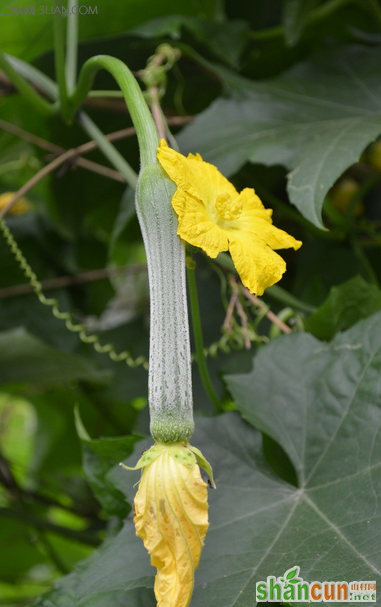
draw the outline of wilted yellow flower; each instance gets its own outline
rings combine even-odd
[[[158,157],[160,163],[177,187],[172,203],[179,220],[178,235],[184,240],[195,246],[202,248],[210,257],[215,258],[220,252],[229,250],[237,270],[244,285],[253,293],[260,296],[267,287],[280,280],[286,268],[285,261],[272,249],[291,248],[298,249],[302,243],[286,233],[272,225],[272,210],[265,208],[253,189],[245,188],[239,195],[234,186],[214,166],[204,161],[200,155],[189,154],[187,158],[167,146],[165,141],[161,140]]]
[[[188,607],[191,598],[194,582],[194,572],[198,565],[203,544],[208,527],[207,484],[202,480],[197,460],[211,474],[210,467],[199,451],[189,445],[177,444],[171,445],[157,444],[143,454],[136,467],[143,469],[138,491],[134,501],[134,521],[137,535],[142,538],[145,546],[151,556],[151,564],[157,568],[154,589],[158,607]]]
[[[29,204],[26,199],[22,197],[16,202],[10,210],[8,214],[19,215],[26,213],[30,208]],[[6,207],[11,201],[15,195],[15,192],[7,192],[0,195],[0,210]]]

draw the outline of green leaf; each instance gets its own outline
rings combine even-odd
[[[91,6],[93,12],[97,6],[97,13],[93,14],[89,11],[79,15],[79,30],[80,40],[86,40],[99,37],[110,36],[121,33],[142,23],[160,16],[169,15],[175,12],[190,15],[206,14],[212,19],[219,5],[218,0],[210,0],[200,3],[185,3],[181,5],[175,0],[163,0],[159,3],[152,2],[152,0],[129,0],[127,8],[116,0],[97,0],[97,2],[85,6]],[[10,15],[0,21],[0,33],[1,47],[4,52],[29,60],[39,54],[51,48],[53,44],[52,12],[54,12],[54,4],[53,0],[47,0],[42,9],[39,5],[35,7],[35,15],[24,14]],[[62,14],[61,4],[59,8]]]
[[[291,571],[287,574],[286,579],[290,581],[294,578],[298,571],[298,569],[296,566],[295,569]]]
[[[134,444],[142,438],[141,436],[131,436],[93,440],[89,437],[84,427],[77,407],[75,410],[75,419],[78,435],[81,441],[83,462],[83,467],[86,478],[96,497],[108,514],[124,518],[130,510],[129,504],[127,504],[123,495],[107,478],[107,474],[112,467],[118,464],[132,452]]]
[[[1,517],[0,532],[0,579],[3,581],[10,581],[15,580],[27,572],[33,566],[46,562],[46,558],[40,551],[36,543],[36,538],[32,537],[32,533],[30,528],[22,522],[12,520],[8,518]]]
[[[225,81],[226,95],[213,103],[183,130],[178,140],[182,152],[199,152],[205,160],[214,164],[227,176],[232,175],[248,161],[265,164],[282,164],[291,170],[288,176],[288,191],[291,201],[305,217],[317,226],[322,227],[321,210],[326,193],[344,170],[357,161],[365,147],[381,133],[381,85],[378,75],[381,68],[380,46],[367,47],[353,46],[344,48],[329,47],[278,77],[266,82],[252,82],[236,76],[227,70],[215,67],[214,71]]]
[[[358,321],[373,314],[381,309],[381,292],[375,285],[367,283],[361,276],[357,276],[340,285],[332,288],[327,299],[314,314],[305,320],[305,328],[316,337],[323,340],[331,340],[337,332],[342,331],[349,328]]]
[[[128,600],[131,591],[135,589],[142,589],[144,595],[147,586],[152,588],[154,569],[150,566],[149,559],[140,539],[136,537],[132,521],[128,520],[118,535],[110,541],[105,543],[101,549],[75,569],[73,573],[61,579],[57,582],[54,590],[37,601],[34,607],[88,607],[93,606],[95,599],[97,607],[110,607],[115,596],[124,598],[125,602],[119,604],[131,606]],[[147,607],[154,607],[155,602],[150,591],[146,603],[139,603],[141,596],[134,593],[136,602],[131,602],[132,607],[139,607],[143,604]]]
[[[0,332],[0,383],[31,382],[54,383],[72,380],[83,380],[95,383],[106,383],[110,377],[108,373],[98,371],[94,368],[84,359],[76,354],[65,352],[48,346],[38,339],[31,335],[23,328]]]
[[[294,46],[299,40],[304,30],[311,12],[315,7],[317,3],[317,0],[283,0],[283,20],[285,40],[288,46]]]
[[[340,335],[330,344],[323,344],[309,334],[295,334],[278,338],[260,351],[255,361],[255,369],[250,374],[227,376],[228,385],[245,418],[278,441],[294,463],[299,479],[299,489],[283,482],[270,471],[263,456],[261,433],[232,413],[212,418],[198,418],[196,432],[192,440],[213,464],[217,490],[210,492],[210,527],[195,578],[195,589],[191,604],[200,607],[252,607],[255,603],[256,582],[300,566],[300,577],[307,581],[326,580],[379,579],[381,571],[381,463],[381,385],[379,380],[381,369],[381,314],[377,314]],[[140,540],[135,537],[131,521],[127,519],[124,529],[95,555],[81,565],[71,577],[61,579],[47,601],[37,603],[37,607],[83,607],[96,595],[102,607],[107,607],[108,593],[152,586],[154,572]],[[127,472],[117,465],[107,476],[130,502],[135,492],[132,484],[139,479],[140,472]],[[138,444],[139,451],[151,444],[151,439]],[[135,453],[125,463],[132,466],[138,457]],[[70,599],[66,599],[65,588],[71,588]]]

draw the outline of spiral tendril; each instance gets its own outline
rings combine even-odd
[[[148,370],[148,360],[143,356],[139,356],[135,360],[127,350],[117,353],[112,343],[101,345],[99,336],[94,334],[87,336],[85,327],[80,323],[74,323],[70,313],[60,311],[57,299],[44,297],[42,286],[31,267],[24,256],[5,221],[0,214],[0,228],[6,242],[24,274],[28,280],[39,300],[43,305],[51,307],[53,315],[58,319],[64,321],[68,330],[72,332],[77,332],[80,340],[85,343],[92,344],[97,353],[106,354],[115,362],[125,361],[128,366],[132,368],[142,365],[144,369]]]

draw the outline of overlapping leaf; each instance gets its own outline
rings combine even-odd
[[[265,82],[251,82],[218,69],[219,74],[226,82],[227,96],[216,101],[181,133],[179,140],[182,152],[198,152],[208,161],[216,165],[227,176],[232,175],[248,161],[266,164],[284,164],[290,171],[288,178],[288,190],[291,202],[315,225],[321,226],[321,209],[326,193],[344,170],[357,161],[365,147],[381,133],[381,84],[378,76],[381,65],[379,46],[369,47],[354,46],[343,49],[330,47],[275,79]]]
[[[332,339],[337,332],[344,330],[350,327],[358,321],[373,314],[381,309],[381,292],[375,285],[367,282],[359,275],[345,282],[332,288],[328,297],[313,315],[306,319],[305,324],[305,328],[315,336],[321,339],[328,340]]]
[[[196,577],[196,584],[192,604],[201,607],[252,607],[255,603],[255,584],[269,575],[283,575],[286,570],[298,565],[305,580],[324,580],[381,579],[381,528],[380,523],[381,469],[381,323],[381,314],[376,314],[339,336],[328,345],[307,334],[297,334],[279,338],[260,351],[251,374],[228,376],[228,384],[244,417],[278,441],[292,460],[299,478],[299,489],[278,479],[269,469],[262,455],[261,434],[233,413],[210,419],[199,417],[194,442],[214,465],[217,491],[210,491],[210,527]],[[135,538],[132,523],[129,518],[120,534],[72,575],[59,581],[57,589],[36,605],[43,607],[87,606],[95,596],[100,606],[106,607],[112,593],[126,590],[124,605],[128,605],[130,590],[152,586],[154,572],[139,540]],[[115,467],[108,476],[131,502],[135,490],[131,486],[140,476]],[[139,451],[149,444],[148,440],[138,444]],[[127,460],[129,464],[137,460],[137,454]],[[145,607],[155,605],[153,599]]]

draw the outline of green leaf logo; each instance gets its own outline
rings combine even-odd
[[[296,584],[301,581],[301,577],[300,579],[299,574],[300,569],[299,566],[296,566],[291,569],[287,570],[284,575],[284,582],[286,587],[290,584]]]
[[[287,580],[290,580],[295,577],[298,572],[298,567],[293,568],[295,569],[288,571],[290,572],[286,572],[285,576]]]

